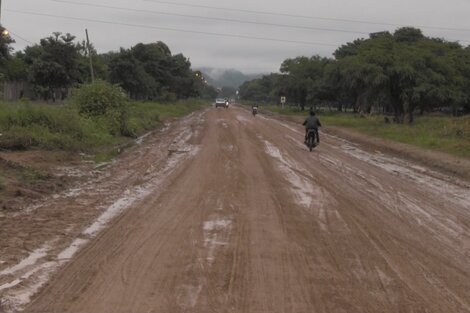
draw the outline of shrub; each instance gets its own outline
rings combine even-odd
[[[75,103],[80,113],[89,116],[99,116],[107,114],[110,110],[118,110],[124,108],[126,103],[126,98],[120,89],[120,88],[102,80],[99,80],[90,84],[86,84],[75,90],[72,101]]]
[[[105,126],[112,135],[116,135],[133,136],[134,134],[129,130],[128,123],[127,101],[126,97],[120,88],[107,82],[100,80],[93,83],[84,85],[75,91],[72,101],[76,106],[80,114],[97,119],[99,123]]]
[[[19,103],[0,103],[0,149],[15,150],[22,150],[32,148],[76,150],[87,150],[105,145],[108,145],[115,141],[108,128],[90,117],[80,115],[74,107],[62,106],[55,106],[43,104],[24,104]]]

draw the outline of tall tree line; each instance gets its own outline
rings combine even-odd
[[[165,43],[159,41],[154,43],[146,44],[140,43],[128,49],[122,48],[118,51],[99,55],[91,45],[92,61],[96,77],[108,81],[121,87],[131,98],[141,100],[172,100],[193,97],[203,97],[212,98],[217,91],[200,79],[191,69],[191,65],[188,59],[182,54],[173,55]],[[41,39],[39,43],[27,47],[22,51],[12,53],[11,45],[13,41],[8,38],[0,38],[0,81],[13,82],[25,82],[32,86],[34,98],[47,100],[59,98],[65,98],[71,89],[90,81],[89,58],[87,46],[70,34],[62,34],[57,32],[45,38]]]
[[[470,113],[470,49],[454,42],[424,36],[420,29],[405,27],[397,29],[394,33],[384,32],[371,34],[368,39],[359,39],[341,46],[335,51],[333,58],[325,58],[317,56],[288,59],[283,62],[280,69],[281,74],[272,74],[244,83],[239,90],[242,99],[267,102],[278,101],[280,96],[286,96],[290,103],[301,107],[325,104],[333,105],[342,111],[346,106],[357,112],[370,113],[373,109],[393,114],[396,123],[413,122],[415,112],[423,112],[445,107],[451,109],[455,114],[459,109]]]

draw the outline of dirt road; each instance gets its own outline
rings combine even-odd
[[[118,200],[126,204],[110,206],[91,226],[79,231],[70,246],[63,244],[62,257],[51,257],[51,248],[29,263],[59,270],[44,271],[51,280],[40,285],[39,292],[25,308],[25,312],[127,312],[348,312],[470,312],[470,186],[465,183],[399,159],[388,157],[376,151],[369,152],[342,139],[324,134],[321,145],[310,154],[301,142],[303,134],[301,126],[261,116],[253,117],[244,109],[233,107],[229,109],[213,109],[194,115],[185,122],[175,125],[165,133],[171,152],[168,157],[162,143],[156,144],[151,134],[141,145],[148,152],[128,156],[127,163],[121,164],[109,178],[95,182],[92,188],[101,192],[102,198],[108,191],[122,194],[120,184],[110,185],[112,179],[136,186]],[[2,271],[13,279],[14,266]],[[21,298],[20,293],[10,291],[7,296]],[[64,196],[62,204],[70,200]]]

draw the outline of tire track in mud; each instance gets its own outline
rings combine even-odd
[[[459,251],[469,238],[462,239],[462,234],[469,234],[468,212],[461,211],[470,199],[466,182],[451,183],[455,180],[406,162],[381,156],[378,162],[369,162],[379,170],[372,169],[367,161],[377,159],[354,147],[354,154],[349,153],[350,147],[344,145],[344,141],[331,143],[329,136],[315,153],[308,158],[316,163],[310,164],[303,158],[304,162],[315,176],[327,186],[331,181],[336,182],[336,186],[330,185],[328,190],[343,189],[344,193],[358,194],[364,199],[353,201],[348,206],[341,195],[335,194],[335,198],[350,209],[341,211],[353,233],[358,233],[362,224],[391,225],[387,228],[374,231],[380,234],[386,229],[390,235],[394,232],[392,227],[393,223],[400,228],[402,223],[407,224],[406,230],[397,237],[402,237],[401,242],[386,240],[383,245],[389,247],[388,251],[392,251],[402,245],[408,249],[429,250],[425,257],[438,263],[425,267],[414,261],[417,254],[402,251],[396,263],[403,267],[403,261],[409,260],[412,266],[404,266],[408,275],[415,278],[410,280],[409,286],[418,285],[424,281],[427,287],[414,288],[418,299],[424,295],[423,307],[445,307],[442,303],[452,304],[459,310],[468,310],[468,304],[461,295],[465,293],[460,284],[455,284],[455,280],[465,281],[469,274],[469,268],[465,261],[468,257],[468,253]],[[445,286],[448,290],[432,290],[436,287],[425,279],[424,275],[417,275],[410,269],[415,266],[422,273],[428,271],[429,273],[447,271],[454,267],[466,270],[466,274],[455,276],[443,280],[441,275],[439,282],[441,287]],[[359,208],[355,209],[365,216],[374,217],[371,221],[352,215],[354,201],[375,210]],[[298,149],[292,146],[285,149],[295,160],[300,160]],[[414,205],[419,211],[410,212],[410,206],[402,201],[407,198],[416,199]],[[448,258],[455,264],[450,267],[444,262],[438,261],[439,252],[448,255],[440,259]],[[416,223],[418,213],[427,217],[427,226]],[[396,292],[388,296],[396,300],[391,304],[397,306],[404,295],[398,296]],[[347,181],[339,181],[337,173],[325,177],[326,169],[332,172],[332,166],[335,172],[341,171],[341,178]],[[427,185],[436,188],[448,186],[437,195],[425,187]],[[380,251],[371,236],[360,241],[374,243],[371,248]],[[392,252],[381,253],[384,260],[389,259]],[[430,232],[440,244],[428,240]],[[356,185],[356,189],[344,186],[344,182]],[[412,234],[419,234],[419,240],[412,239]],[[300,135],[302,133],[290,127],[285,127]],[[352,162],[349,156],[356,158],[362,162]],[[424,186],[413,184],[417,181],[424,182]],[[444,299],[439,295],[447,293],[448,297]],[[410,310],[412,303],[403,308]],[[284,126],[282,122],[270,123]],[[384,209],[388,211],[384,216],[378,215],[384,213]],[[424,259],[422,254],[418,259]]]
[[[303,133],[298,126],[258,115],[256,119],[241,109],[234,107],[227,110],[210,110],[203,115],[204,121],[197,138],[188,139],[201,147],[198,154],[180,164],[158,193],[149,195],[134,208],[123,213],[68,264],[35,299],[25,312],[234,312],[358,312],[470,312],[470,214],[467,204],[470,198],[467,184],[404,161],[376,153],[370,153],[344,140],[323,134],[322,144],[311,153],[301,144]]]
[[[125,160],[111,163],[111,170],[104,173],[81,186],[51,197],[49,201],[25,210],[16,216],[17,219],[28,220],[36,215],[42,215],[41,220],[48,221],[52,219],[49,215],[66,207],[65,203],[79,202],[81,207],[88,207],[91,214],[86,215],[75,220],[71,217],[64,217],[64,221],[72,225],[62,231],[59,226],[54,229],[63,233],[48,234],[43,231],[43,237],[52,238],[41,248],[35,250],[28,257],[17,264],[0,271],[0,308],[6,311],[15,311],[21,309],[29,300],[48,280],[51,275],[71,259],[75,254],[104,228],[113,219],[141,199],[162,185],[163,178],[171,174],[177,164],[197,153],[197,147],[190,151],[183,151],[168,158],[164,151],[180,149],[191,139],[192,134],[184,129],[192,124],[196,124],[196,128],[202,127],[202,112],[190,116],[180,121],[170,129],[166,127],[156,134],[171,137],[170,143],[162,142],[151,133],[137,140],[137,144],[141,146],[145,139],[146,145],[142,149],[136,148]],[[87,226],[94,214],[96,221]],[[71,212],[76,206],[70,206],[66,211]],[[36,244],[45,239],[35,238]],[[4,249],[4,253],[8,255],[9,251]],[[132,156],[139,156],[136,160]],[[124,164],[125,171],[121,171]],[[36,225],[44,229],[43,225]],[[95,216],[101,211],[101,215]],[[182,132],[177,131],[182,128]]]

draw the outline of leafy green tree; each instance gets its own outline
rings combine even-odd
[[[162,42],[146,44],[141,43],[130,49],[121,49],[120,52],[108,55],[103,59],[108,60],[109,76],[112,82],[118,84],[129,93],[132,98],[141,99],[162,99],[185,98],[198,96],[198,89],[196,85],[195,76],[191,69],[191,65],[188,59],[181,54],[173,55],[167,45]]]
[[[62,35],[61,33],[57,32],[50,36],[41,40],[40,44],[25,48],[24,62],[28,65],[29,81],[35,86],[37,91],[41,94],[44,99],[48,99],[54,95],[53,91],[59,89],[64,90],[82,82],[83,78],[79,70],[79,62],[80,56],[79,51],[79,47],[74,43],[75,37],[69,34]]]
[[[11,55],[12,49],[11,44],[15,42],[8,36],[0,36],[0,81],[4,80],[6,77],[7,68],[7,64],[11,57]],[[0,24],[0,29],[1,31],[2,27]]]
[[[27,65],[21,52],[18,53],[17,53],[12,57],[6,61],[6,68],[5,73],[9,81],[26,81],[28,77],[28,70]]]
[[[300,106],[303,111],[306,105],[316,105],[324,93],[325,88],[323,79],[325,68],[332,60],[318,56],[311,57],[300,57],[293,59],[287,59],[282,63],[280,71],[288,76],[279,82],[283,84],[281,88],[286,96],[291,99]]]
[[[302,107],[326,102],[335,104],[340,111],[346,106],[352,107],[354,111],[367,114],[374,109],[393,114],[396,123],[413,122],[415,112],[424,112],[449,107],[456,113],[463,108],[470,112],[470,48],[464,48],[457,43],[424,36],[420,29],[406,27],[397,29],[394,33],[386,32],[373,33],[366,39],[359,39],[341,46],[334,53],[335,59],[322,58],[317,56],[309,57],[304,56],[285,60],[281,66],[281,75],[270,85],[262,83],[265,78],[246,82],[241,89],[241,95],[248,99],[266,99],[275,94],[284,94],[293,102]]]
[[[195,87],[195,78],[191,69],[191,64],[185,56],[181,54],[177,54],[171,58],[170,62],[169,75],[170,73],[169,82],[169,90],[180,98],[186,98],[199,96]]]
[[[261,78],[248,81],[242,84],[239,88],[239,95],[241,99],[259,102],[278,101],[279,93],[282,92],[277,81],[281,81],[284,75],[272,74],[270,75],[266,75]]]
[[[140,99],[151,98],[155,96],[159,87],[157,82],[146,72],[144,67],[134,56],[130,50],[121,49],[120,53],[113,56],[109,64],[109,75],[111,82],[117,84],[129,93],[130,97],[136,99]]]

